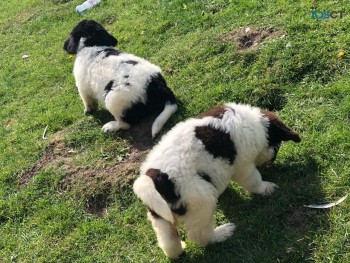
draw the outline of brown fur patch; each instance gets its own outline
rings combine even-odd
[[[218,129],[216,129],[210,126],[197,126],[195,129],[195,135],[204,145],[206,150],[212,155],[216,158],[220,157],[228,160],[230,164],[233,164],[234,159],[236,155],[236,152],[234,144],[231,139],[229,133],[224,132]]]
[[[153,181],[156,189],[164,199],[165,200],[170,203],[176,203],[180,198],[180,197],[175,191],[175,187],[174,183],[170,180],[168,174],[164,173],[163,173],[158,169],[148,169],[146,173],[146,175],[150,177]]]
[[[300,142],[301,140],[300,136],[293,130],[287,126],[277,117],[275,113],[265,110],[260,110],[261,114],[266,117],[268,118],[270,124],[268,128],[268,136],[269,144],[270,146],[274,146],[278,144],[282,141],[287,141],[291,140],[295,142]]]
[[[199,115],[197,118],[201,119],[205,117],[212,117],[220,119],[222,119],[223,116],[227,109],[226,108],[224,105],[219,105]]]
[[[146,175],[150,177],[153,181],[156,189],[162,197],[166,202],[170,203],[170,208],[172,212],[181,216],[182,216],[187,213],[187,208],[185,204],[178,202],[180,199],[180,195],[175,191],[175,187],[174,183],[170,180],[168,174],[164,173],[163,173],[158,169],[148,169],[146,173]],[[152,211],[149,209],[152,216],[156,218],[161,216],[157,215],[154,211]]]

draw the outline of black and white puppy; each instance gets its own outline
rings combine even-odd
[[[283,123],[274,113],[246,105],[228,103],[209,110],[198,117],[179,123],[165,135],[149,154],[146,160],[141,167],[141,174],[134,184],[134,192],[149,209],[148,216],[157,235],[159,245],[167,256],[175,259],[183,252],[184,244],[178,234],[177,229],[177,218],[182,220],[189,239],[205,247],[210,243],[222,242],[232,235],[235,227],[232,223],[222,225],[214,229],[214,216],[218,197],[232,180],[236,182],[249,192],[264,195],[271,195],[276,187],[274,183],[263,181],[256,166],[275,160],[281,141],[289,141],[300,142],[301,140],[298,134]]]
[[[128,129],[131,125],[136,123],[146,116],[155,113],[160,113],[152,125],[152,138],[158,133],[169,118],[177,109],[176,100],[174,95],[167,85],[165,80],[159,67],[143,59],[136,56],[118,51],[114,47],[117,43],[117,39],[111,35],[98,23],[92,20],[84,20],[77,24],[64,44],[64,49],[70,54],[76,55],[73,71],[79,93],[84,103],[86,114],[90,114],[97,109],[99,103],[102,105],[114,116],[115,120],[107,123],[101,128],[105,132],[110,132],[122,129]]]

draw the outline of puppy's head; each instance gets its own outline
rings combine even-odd
[[[93,20],[84,20],[77,24],[70,34],[69,38],[65,42],[63,48],[70,54],[76,54],[79,48],[85,47],[98,46],[113,46],[117,45],[117,39],[108,33],[100,24]]]
[[[267,135],[268,145],[258,156],[256,160],[256,165],[260,165],[272,162],[276,159],[277,154],[283,140],[284,141],[293,141],[299,143],[301,140],[300,136],[293,130],[287,126],[272,112],[264,110],[261,110],[261,115],[268,120],[267,131]]]

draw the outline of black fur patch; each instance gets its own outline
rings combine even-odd
[[[103,52],[105,53],[105,57],[114,56],[119,56],[117,55],[121,54],[121,52],[113,48],[106,48],[108,49],[104,49]]]
[[[195,129],[195,135],[204,145],[206,150],[212,155],[216,158],[220,157],[228,160],[230,164],[233,164],[234,159],[236,155],[235,147],[230,137],[229,133],[224,132],[218,129],[214,128],[210,126],[197,126]]]
[[[175,187],[174,183],[170,180],[168,174],[164,173],[163,173],[158,169],[151,169],[147,170],[146,175],[150,177],[153,181],[156,189],[160,194],[163,198],[163,199],[169,203],[176,203],[180,198],[180,197],[175,191]]]
[[[198,175],[204,180],[210,183],[212,183],[210,176],[208,174],[201,172],[199,172]]]
[[[186,214],[187,210],[186,206],[182,204],[179,207],[175,208],[171,208],[171,211],[176,214],[182,216]]]
[[[138,62],[131,60],[126,60],[128,61],[124,61],[121,63],[125,63],[129,64],[134,65],[138,64]]]
[[[212,181],[210,176],[206,173],[202,172],[198,172],[198,176],[202,179],[206,181],[211,184],[216,188],[216,187]]]
[[[165,80],[163,76],[159,73],[155,74],[157,75],[152,75],[149,82],[146,93],[146,105],[142,102],[138,102],[134,104],[129,108],[124,110],[123,115],[123,121],[128,122],[126,123],[133,124],[138,123],[141,119],[154,113],[158,114],[162,112],[166,103],[175,104],[176,100],[173,93],[167,85]]]
[[[107,96],[107,95],[112,89],[112,87],[114,83],[114,81],[111,81],[105,86],[104,91],[105,92],[104,95]]]
[[[149,208],[148,209],[148,210],[155,219],[158,219],[163,218],[159,215],[153,210]]]
[[[104,52],[104,50],[100,50],[96,52],[96,56],[97,56]]]
[[[94,46],[114,46],[118,43],[117,39],[106,31],[100,24],[93,20],[84,20],[77,24],[70,34],[69,38],[65,42],[63,48],[70,54],[76,54],[78,50],[80,39],[83,38],[85,39],[84,44],[85,47]]]

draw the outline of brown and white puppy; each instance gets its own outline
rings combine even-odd
[[[134,192],[149,209],[148,217],[157,235],[159,245],[167,256],[175,259],[183,252],[184,244],[178,235],[176,222],[179,217],[183,223],[189,239],[205,247],[210,243],[222,242],[232,235],[235,227],[232,223],[222,225],[214,229],[214,215],[218,198],[232,179],[249,192],[264,195],[271,195],[276,187],[274,183],[263,181],[256,166],[275,160],[281,141],[289,141],[300,142],[301,140],[298,134],[283,123],[274,113],[246,105],[228,103],[210,110],[195,118],[179,123],[165,135],[149,154],[146,160],[141,167],[141,176],[134,182]]]
[[[144,59],[138,57],[131,54],[124,53],[114,48],[117,43],[117,39],[111,35],[99,24],[92,20],[84,20],[77,24],[64,44],[64,49],[70,54],[76,55],[73,71],[79,93],[84,103],[86,114],[90,114],[97,109],[99,103],[104,107],[114,116],[115,120],[106,123],[101,129],[105,132],[112,132],[121,129],[127,129],[132,125],[137,123],[143,118],[154,113],[159,114],[152,126],[152,138],[158,133],[166,122],[177,109],[176,100],[173,93],[167,85],[160,68]]]

